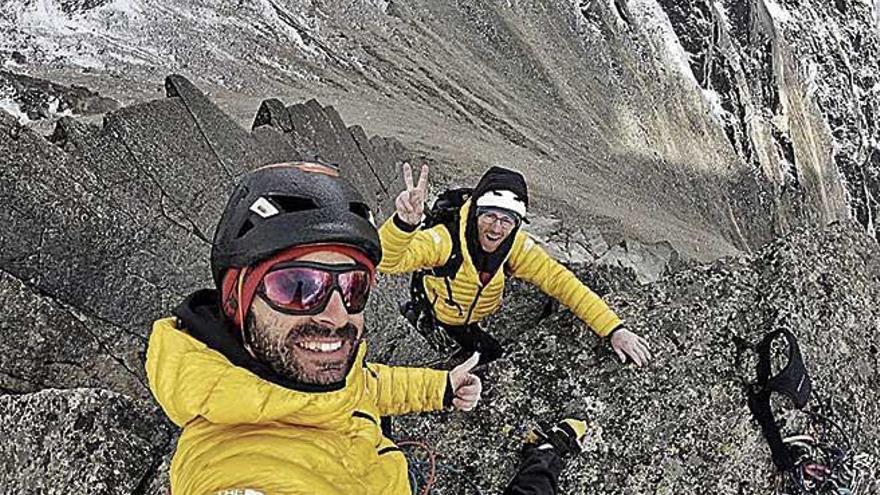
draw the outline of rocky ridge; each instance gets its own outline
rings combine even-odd
[[[0,178],[7,215],[0,224],[0,294],[7,309],[0,320],[0,383],[4,432],[1,457],[28,468],[0,470],[0,486],[51,493],[52,489],[85,493],[165,493],[173,430],[152,402],[143,384],[142,355],[151,320],[165,315],[189,291],[208,285],[207,240],[233,174],[262,163],[317,155],[338,161],[379,208],[386,208],[399,160],[430,160],[389,139],[365,136],[357,128],[345,126],[334,111],[315,102],[286,106],[276,99],[263,102],[250,132],[238,126],[182,77],[167,80],[167,98],[109,113],[102,128],[63,118],[49,140],[0,113]],[[826,229],[800,229],[748,256],[726,257],[706,266],[679,266],[675,273],[656,273],[654,262],[643,264],[643,275],[617,260],[614,247],[661,256],[666,250],[641,248],[628,240],[603,237],[581,223],[575,230],[546,217],[534,225],[539,237],[569,256],[578,275],[611,303],[636,331],[651,337],[658,359],[645,371],[618,364],[610,351],[567,311],[544,312],[547,300],[530,288],[512,283],[503,311],[489,323],[511,352],[486,375],[486,397],[476,414],[444,414],[396,421],[397,436],[424,438],[444,456],[444,467],[463,469],[484,492],[500,485],[513,470],[523,427],[533,422],[575,413],[590,418],[596,435],[589,455],[571,465],[563,480],[568,493],[769,493],[771,469],[767,449],[746,409],[742,381],[751,370],[737,363],[733,336],[755,342],[765,331],[785,325],[798,335],[821,396],[831,398],[862,459],[863,494],[877,492],[880,433],[873,418],[880,416],[877,338],[880,331],[880,246],[856,224],[841,221]],[[369,317],[373,356],[392,363],[419,363],[431,359],[395,310],[407,280],[385,277],[372,300]],[[469,493],[450,471],[440,481],[437,493]],[[45,469],[50,458],[60,460],[57,469]],[[658,280],[643,285],[649,272]]]

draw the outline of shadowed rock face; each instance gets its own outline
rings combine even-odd
[[[44,388],[97,387],[121,391],[143,400],[149,400],[150,396],[144,380],[142,351],[146,342],[143,336],[133,328],[120,327],[94,316],[85,314],[69,304],[44,294],[4,271],[0,271],[0,305],[5,309],[0,324],[0,333],[3,337],[0,347],[0,390],[9,393],[35,392]]]
[[[0,321],[5,337],[0,344],[0,388],[25,393],[49,386],[104,386],[142,398],[147,397],[141,359],[152,321],[169,313],[189,292],[210,284],[207,263],[212,233],[236,174],[260,165],[317,156],[341,163],[342,172],[351,178],[376,210],[387,204],[386,186],[378,179],[377,170],[385,174],[401,160],[411,158],[396,141],[375,137],[369,140],[360,128],[347,129],[333,110],[313,102],[284,111],[296,125],[286,131],[260,122],[251,133],[241,129],[184,78],[170,77],[166,99],[119,110],[106,116],[102,129],[66,118],[59,121],[49,141],[0,112],[0,186],[3,190],[0,235],[0,298],[9,305]]]

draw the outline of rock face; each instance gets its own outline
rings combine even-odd
[[[401,436],[426,439],[444,458],[444,466],[462,470],[487,493],[511,477],[524,426],[572,415],[590,418],[595,437],[587,455],[572,464],[564,477],[564,493],[705,493],[764,494],[772,492],[773,481],[769,450],[747,408],[743,381],[754,380],[754,357],[747,351],[738,363],[735,336],[756,344],[767,331],[783,327],[796,333],[816,390],[811,408],[828,399],[853,442],[854,451],[869,459],[861,471],[863,494],[880,491],[880,427],[875,418],[880,417],[880,365],[876,344],[880,331],[880,246],[852,225],[840,224],[821,232],[801,231],[767,246],[749,258],[723,258],[710,265],[685,270],[653,284],[630,287],[607,298],[636,332],[649,336],[657,359],[647,370],[621,365],[612,352],[566,310],[539,322],[534,291],[515,287],[490,328],[503,338],[510,354],[487,372],[485,398],[473,414],[408,419],[394,423]],[[446,471],[440,482],[449,493],[473,493],[454,472]],[[789,425],[797,425],[798,413],[789,412]]]
[[[402,419],[395,424],[399,436],[424,438],[446,456],[439,486],[447,493],[468,492],[449,469],[461,469],[485,491],[502,484],[513,470],[522,427],[538,418],[552,421],[566,414],[591,418],[595,439],[588,457],[575,461],[562,480],[568,493],[767,493],[771,487],[769,453],[746,409],[742,381],[751,371],[736,359],[735,337],[755,342],[768,330],[785,326],[797,333],[821,398],[830,399],[863,462],[859,472],[864,493],[878,492],[880,448],[877,343],[880,329],[880,249],[863,224],[841,221],[828,228],[803,227],[748,256],[740,253],[697,268],[678,261],[676,250],[703,245],[709,254],[752,249],[779,228],[831,217],[806,195],[789,223],[777,223],[784,201],[763,212],[754,205],[770,205],[765,184],[732,160],[734,171],[685,174],[678,168],[713,155],[735,157],[735,151],[676,149],[678,133],[664,147],[656,123],[624,138],[631,146],[641,140],[658,156],[627,155],[628,176],[614,195],[604,194],[607,176],[592,170],[599,155],[621,160],[622,141],[607,142],[581,155],[590,165],[576,171],[596,179],[583,189],[604,206],[594,211],[589,201],[543,226],[544,241],[565,254],[583,280],[605,296],[636,331],[650,337],[658,358],[645,371],[619,365],[610,351],[566,311],[544,313],[546,298],[519,284],[511,284],[503,311],[488,323],[510,353],[487,371],[485,400],[476,413]],[[431,160],[397,141],[368,135],[361,127],[346,127],[337,111],[313,101],[287,106],[279,100],[263,100],[249,130],[243,129],[182,76],[166,79],[166,98],[113,111],[101,127],[61,118],[48,140],[0,111],[0,300],[5,308],[0,317],[0,407],[3,457],[2,486],[25,492],[163,493],[173,435],[143,386],[142,355],[151,321],[168,313],[189,291],[209,285],[207,264],[210,235],[233,179],[243,171],[262,164],[317,156],[338,162],[377,209],[388,214],[398,162]],[[530,153],[553,158],[564,151],[585,151],[582,143],[566,139],[574,120],[557,121],[559,133],[538,135],[533,131],[558,116],[521,114],[497,100],[478,100],[466,89],[474,80],[450,81],[427,69],[396,84],[412,84],[412,94],[440,87],[458,118],[501,136]],[[432,358],[395,311],[407,282],[401,277],[383,280],[368,315],[374,356],[393,362],[420,363]],[[612,5],[586,3],[578,23],[553,25],[600,38],[652,36],[645,25],[651,2],[616,2]],[[656,202],[635,204],[644,213],[662,203],[678,216],[644,229],[680,228],[691,244],[632,241],[613,208],[648,193],[657,195]],[[470,3],[443,15],[490,19],[477,33],[491,36],[486,49],[511,51],[504,63],[524,63],[523,46],[505,41],[512,30],[531,32],[513,13],[528,7],[509,4],[503,21]],[[676,116],[695,118],[684,134],[727,144],[729,136],[684,109],[695,92],[651,115],[660,121]],[[580,97],[556,75],[543,74],[538,66],[522,65],[514,71],[559,83],[545,104],[563,96],[573,105]],[[651,58],[661,49],[654,45],[642,61],[631,59],[611,72],[665,74],[668,68]],[[558,196],[581,194],[578,181],[549,167],[543,174],[572,182]],[[639,129],[640,119],[623,126],[590,130],[600,137]],[[378,15],[413,20],[417,14],[395,4]],[[632,109],[649,103],[638,101],[611,114],[624,120]],[[445,171],[444,185],[465,179],[454,168]],[[444,147],[432,159],[448,165],[451,158]],[[554,198],[539,189],[535,203],[549,204]],[[619,15],[621,21],[590,18],[595,13]],[[113,3],[86,7],[86,12],[106,10]],[[805,185],[822,189],[835,181]]]
[[[829,221],[844,218],[850,213],[876,237],[878,170],[878,113],[880,102],[876,96],[880,74],[880,30],[876,25],[877,5],[859,1],[815,2],[761,0],[712,2],[699,0],[684,3],[667,0],[659,0],[680,42],[689,55],[688,62],[697,84],[704,91],[732,146],[743,160],[761,170],[772,185],[776,204],[780,211],[780,231],[804,222]],[[805,218],[797,219],[789,213],[800,209],[812,204]]]
[[[207,263],[211,235],[235,175],[262,164],[316,157],[338,163],[378,212],[388,205],[387,185],[401,160],[420,160],[392,139],[368,137],[360,127],[347,127],[333,109],[313,101],[287,108],[275,99],[263,103],[250,133],[239,127],[185,79],[175,75],[167,80],[168,98],[110,113],[100,128],[63,117],[48,140],[0,112],[0,186],[3,190],[0,235],[0,299],[6,306],[0,325],[5,337],[0,344],[0,387],[15,392],[30,392],[49,386],[105,386],[137,396],[145,396],[141,356],[152,320],[167,314],[190,291],[210,284]]]
[[[133,395],[143,395],[141,354],[152,321],[171,310],[189,291],[209,284],[207,263],[210,238],[234,176],[253,166],[315,155],[340,160],[345,174],[354,176],[375,208],[388,202],[373,166],[387,168],[406,157],[404,149],[383,138],[367,139],[362,130],[346,128],[332,110],[310,102],[306,118],[296,110],[289,113],[298,124],[287,134],[261,122],[251,133],[239,128],[185,79],[169,78],[167,99],[110,113],[101,129],[69,119],[60,120],[49,142],[4,114],[0,114],[0,183],[4,192],[0,246],[0,297],[10,305],[0,322],[7,337],[1,345],[0,387],[24,393],[48,386],[109,386]],[[82,345],[62,341],[75,336]],[[36,364],[38,373],[27,372]]]
[[[149,400],[150,396],[145,383],[142,352],[146,343],[145,338],[134,328],[125,328],[79,311],[67,303],[44,294],[5,271],[0,271],[0,305],[5,309],[0,325],[0,390],[7,393],[35,392],[49,387],[98,387],[121,391],[144,400]]]
[[[69,87],[3,70],[0,70],[0,107],[10,113],[19,117],[21,121],[47,119],[57,115],[72,114],[85,115],[102,114],[119,108],[119,103],[112,99],[103,97],[83,87],[75,86]]]
[[[5,424],[0,443],[4,460],[19,460],[0,469],[0,491],[19,490],[29,493],[165,493],[170,447],[170,430],[155,406],[145,384],[143,357],[152,320],[167,315],[190,291],[211,284],[207,265],[210,237],[235,175],[262,164],[319,156],[328,160],[338,160],[344,173],[353,177],[377,210],[388,204],[375,170],[388,170],[403,159],[419,160],[394,141],[378,137],[368,138],[361,128],[344,126],[335,111],[312,102],[283,112],[295,125],[284,128],[275,121],[256,121],[252,132],[241,129],[184,78],[172,77],[167,80],[167,99],[108,113],[101,128],[63,117],[48,140],[0,111],[0,223],[0,305],[0,390]],[[42,474],[50,460],[39,445],[40,438],[70,445],[57,451],[59,461]],[[78,433],[85,421],[102,425],[91,432]],[[156,427],[165,440],[144,436]],[[118,459],[105,460],[109,452],[126,453]],[[143,416],[143,425],[131,425],[131,418]],[[111,412],[93,417],[102,407]],[[58,392],[43,392],[51,388],[71,389]]]
[[[162,453],[170,446],[171,430],[153,408],[144,408],[124,396],[104,390],[91,389],[49,390],[31,394],[0,396],[0,460],[0,485],[5,493],[34,493],[57,494],[69,493],[98,494],[123,494],[142,493],[150,482]]]
[[[180,1],[169,7],[158,0],[134,2],[10,0],[0,7],[0,56],[10,68],[87,83],[107,94],[127,87],[156,87],[156,73],[187,73],[228,101],[237,122],[251,123],[253,108],[237,100],[270,94],[284,101],[320,100],[331,104],[345,120],[361,123],[368,133],[399,137],[406,148],[454,164],[451,176],[469,184],[489,163],[505,163],[526,171],[536,197],[569,224],[616,222],[624,235],[650,245],[667,240],[683,256],[704,261],[754,249],[794,228],[853,218],[874,236],[878,189],[878,35],[876,2],[809,0],[583,0],[505,1],[418,0],[410,2],[336,1]],[[351,144],[338,143],[342,158],[357,156]],[[300,115],[307,121],[315,108],[305,105]]]

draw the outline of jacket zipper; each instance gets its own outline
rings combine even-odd
[[[476,305],[479,300],[481,293],[488,283],[485,285],[480,284],[479,288],[473,301],[469,308],[466,320],[465,321],[464,326],[467,326],[470,322],[471,317]],[[492,278],[494,278],[494,272],[491,278],[490,276],[490,283]],[[477,277],[479,283],[479,271]]]

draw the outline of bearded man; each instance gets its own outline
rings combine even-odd
[[[171,465],[171,488],[173,494],[362,494],[405,495],[412,494],[405,455],[379,428],[380,417],[453,408],[462,412],[474,409],[481,396],[481,381],[469,371],[477,364],[478,355],[450,372],[420,368],[392,367],[366,361],[365,309],[382,251],[369,207],[353,187],[339,177],[337,169],[320,163],[297,162],[268,165],[245,175],[233,191],[214,234],[210,263],[217,289],[201,290],[189,296],[170,317],[155,321],[148,345],[146,366],[150,389],[167,415],[182,430]],[[561,464],[559,458],[584,437],[583,422],[570,421],[557,427],[533,453],[509,487],[510,493],[554,493]]]

